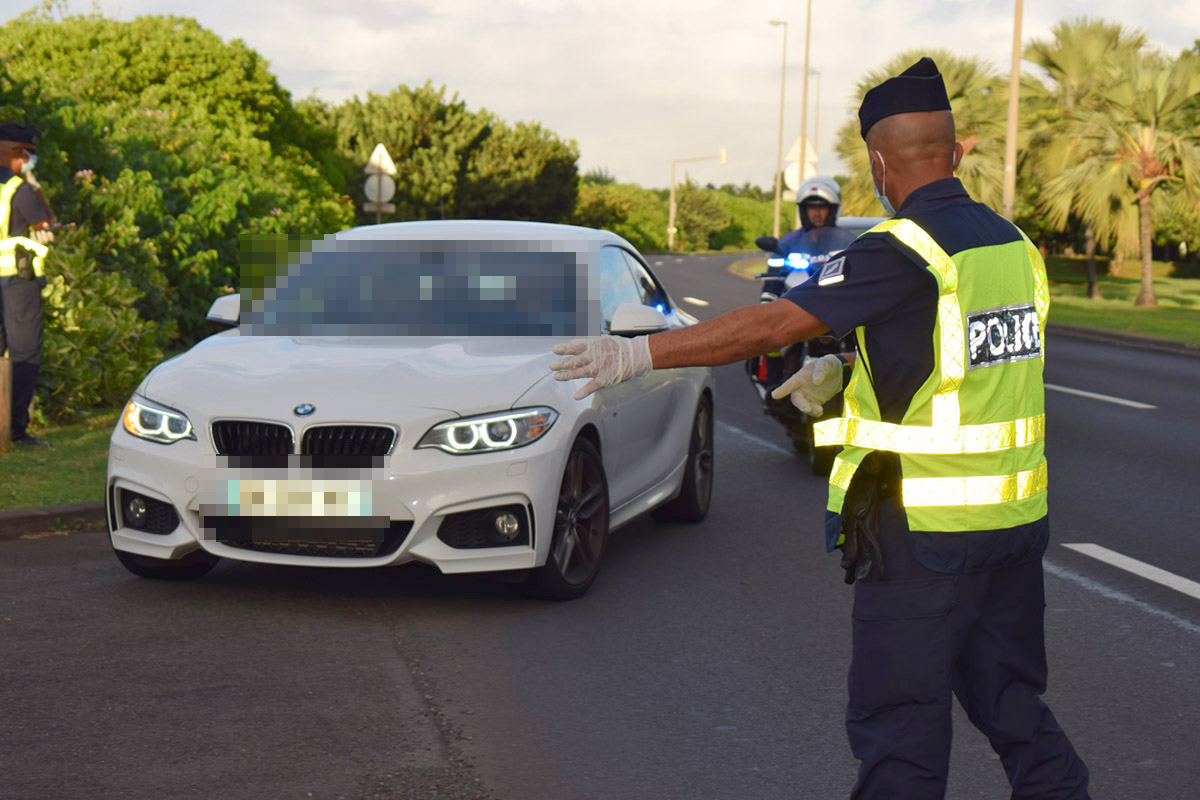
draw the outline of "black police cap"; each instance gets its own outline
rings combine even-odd
[[[931,58],[923,57],[898,76],[891,78],[867,91],[859,110],[860,130],[863,139],[875,124],[886,117],[902,113],[950,110],[950,104],[943,80],[936,64]]]
[[[22,143],[36,146],[37,140],[42,134],[37,129],[17,123],[2,123],[0,126],[0,141],[8,141]]]

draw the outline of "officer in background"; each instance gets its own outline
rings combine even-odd
[[[847,583],[855,583],[847,732],[860,767],[852,798],[943,798],[949,767],[952,693],[991,743],[1018,798],[1088,799],[1088,771],[1040,696],[1046,686],[1042,557],[1048,542],[1041,338],[1049,303],[1044,264],[1023,232],[969,196],[952,174],[962,155],[942,77],[928,57],[868,92],[858,113],[878,198],[892,218],[877,226],[779,301],[741,308],[690,328],[637,338],[597,337],[556,346],[556,379],[593,378],[575,397],[658,368],[725,364],[824,333],[856,333],[858,351],[845,393],[845,416],[816,425],[817,444],[844,447],[831,472],[826,520],[827,546],[841,548]],[[814,361],[775,390],[812,416],[842,388],[845,373],[838,355]]]
[[[29,407],[34,395],[41,359],[43,310],[40,290],[45,287],[44,263],[53,234],[48,228],[53,218],[44,199],[23,176],[31,177],[36,158],[38,131],[22,124],[0,123],[0,355],[7,349],[12,365],[11,437],[18,446],[51,446],[27,434]]]

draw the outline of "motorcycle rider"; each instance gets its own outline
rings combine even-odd
[[[840,188],[836,181],[829,177],[817,176],[803,182],[796,192],[798,215],[802,226],[785,234],[779,241],[777,249],[786,257],[790,253],[803,251],[806,235],[811,230],[823,227],[834,227],[840,205]],[[769,390],[782,382],[784,369],[781,353],[774,352],[766,356],[766,385]],[[785,278],[765,280],[762,287],[761,302],[769,302],[780,298],[785,290]]]
[[[797,190],[797,204],[801,227],[786,234],[779,240],[779,250],[785,255],[799,249],[798,244],[807,232],[815,228],[835,226],[840,203],[840,187],[834,179],[822,176],[817,176],[803,182]],[[780,282],[780,295],[782,291],[782,282]]]

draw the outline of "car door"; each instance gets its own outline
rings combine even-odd
[[[629,401],[632,410],[637,409],[630,419],[626,419],[623,433],[632,470],[641,486],[649,487],[665,479],[686,455],[695,405],[694,384],[686,379],[686,369],[657,370],[642,379],[641,392]],[[631,252],[621,249],[638,290],[639,302],[662,312],[672,327],[681,327],[668,296],[646,266]]]
[[[647,398],[667,381],[658,370],[649,375],[599,390],[596,394],[599,410],[604,421],[605,460],[611,505],[616,509],[654,484],[649,478],[652,472],[636,462],[648,427],[655,420],[647,418],[647,414],[653,415],[657,397],[652,401]],[[623,251],[618,246],[604,245],[590,257],[589,264],[593,287],[599,291],[604,333],[610,333],[614,312],[623,303],[643,303],[643,296],[629,268]]]

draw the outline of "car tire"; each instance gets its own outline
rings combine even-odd
[[[576,440],[567,458],[555,513],[553,533],[545,565],[531,570],[528,580],[521,587],[523,593],[543,599],[560,601],[575,599],[586,593],[597,576],[609,534],[609,499],[606,475],[600,453],[590,441],[581,438]]]
[[[140,577],[169,580],[193,580],[203,577],[221,560],[203,550],[196,550],[179,559],[160,559],[117,550],[114,551],[118,559],[127,570]]]
[[[714,471],[713,413],[712,402],[708,395],[703,395],[697,407],[690,437],[686,467],[679,496],[653,511],[652,516],[655,520],[694,523],[702,521],[707,514],[711,503]]]

